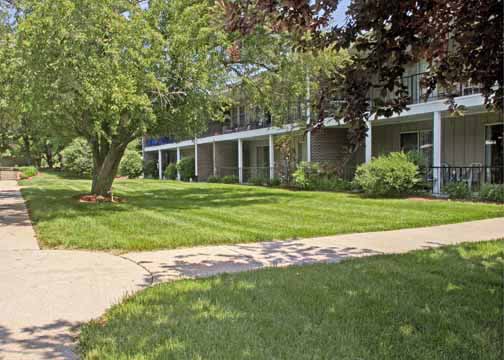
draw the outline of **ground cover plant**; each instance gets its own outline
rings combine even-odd
[[[40,243],[46,248],[116,249],[121,251],[184,247],[190,246],[250,242],[298,238],[435,225],[504,216],[504,205],[448,201],[417,201],[405,199],[381,199],[365,198],[355,194],[292,191],[272,188],[222,184],[186,183],[170,181],[121,179],[115,183],[114,194],[127,202],[116,204],[79,204],[79,196],[88,192],[90,180],[68,179],[56,174],[43,173],[29,181],[22,182],[22,192],[28,204]]]
[[[84,360],[131,359],[365,359],[435,360],[440,359],[502,359],[503,318],[504,314],[502,275],[504,271],[504,240],[449,247],[400,255],[389,255],[348,261],[338,264],[270,269],[198,280],[179,281],[150,288],[114,307],[99,321],[92,322],[81,329],[80,348]]]

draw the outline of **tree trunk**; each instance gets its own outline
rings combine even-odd
[[[94,195],[107,197],[112,195],[112,185],[118,171],[119,165],[125,151],[126,145],[115,146],[111,146],[109,151],[103,160],[94,158],[95,167],[94,165],[92,188],[90,192]]]
[[[46,144],[45,147],[45,152],[47,165],[49,169],[53,169],[54,164],[53,155],[52,146],[48,144]]]

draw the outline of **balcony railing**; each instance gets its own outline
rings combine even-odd
[[[441,190],[441,194],[445,193],[446,187],[451,184],[458,183],[465,183],[472,194],[473,193],[478,193],[481,191],[483,184],[504,184],[504,166],[465,166],[461,167],[449,166],[442,166],[440,167],[433,167],[428,170],[425,176],[427,181],[431,186],[433,193],[437,195],[435,189],[438,188]],[[436,187],[436,180],[440,182],[440,186]]]
[[[144,143],[145,147],[151,147],[158,146],[175,143],[175,140],[172,139],[167,137],[160,137],[158,138],[150,138],[146,139]]]
[[[480,86],[473,84],[467,84],[457,83],[453,89],[445,89],[438,86],[428,97],[427,101],[432,101],[445,99],[451,96],[456,97],[481,93]],[[402,83],[407,89],[411,100],[411,104],[415,104],[425,102],[425,98],[427,90],[422,84],[421,79],[428,73],[419,73],[402,77]]]

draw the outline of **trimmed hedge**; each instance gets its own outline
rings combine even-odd
[[[124,155],[120,163],[119,172],[121,176],[126,176],[129,178],[138,178],[142,175],[143,171],[143,160],[141,155],[136,151],[131,150],[127,150]]]
[[[503,202],[504,204],[504,184],[484,184],[480,192],[480,198],[485,201],[498,202]]]
[[[195,159],[192,157],[182,158],[177,164],[176,167],[180,175],[180,179],[183,181],[188,181],[195,178]]]
[[[176,180],[177,178],[177,168],[176,164],[172,163],[170,163],[165,169],[164,173],[164,177],[169,180]]]

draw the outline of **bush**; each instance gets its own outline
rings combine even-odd
[[[268,186],[274,187],[278,187],[280,186],[282,182],[280,178],[278,177],[274,177],[273,179],[269,179],[267,183]]]
[[[359,166],[356,172],[355,182],[367,195],[374,196],[401,196],[412,192],[420,181],[419,177],[418,166],[411,162],[406,154],[396,152],[374,159],[369,163]]]
[[[239,180],[237,176],[233,175],[230,175],[222,177],[222,183],[227,184],[235,184],[239,182]]]
[[[165,169],[164,173],[164,177],[169,180],[176,180],[177,178],[177,168],[176,164],[172,163],[170,163]]]
[[[181,159],[177,164],[176,167],[180,175],[180,179],[183,181],[188,181],[195,178],[195,159],[191,157]]]
[[[313,190],[328,191],[334,191],[338,192],[345,191],[350,191],[352,188],[352,184],[349,182],[339,178],[333,178],[321,177],[323,178],[316,179],[312,182],[311,187],[312,185]]]
[[[159,174],[159,171],[157,162],[153,160],[149,160],[144,163],[144,177],[147,178],[158,178]]]
[[[504,184],[484,184],[480,192],[480,196],[481,200],[487,201],[498,202],[504,202]]]
[[[450,199],[467,199],[471,197],[471,192],[469,187],[467,183],[465,182],[453,182],[448,184],[443,187],[443,192],[447,194]]]
[[[298,166],[296,170],[293,174],[294,184],[301,189],[306,190],[310,190],[314,188],[314,184],[315,180],[319,178],[319,164],[317,163],[301,162]]]
[[[137,178],[141,176],[143,172],[143,160],[141,155],[137,151],[131,150],[127,150],[124,155],[120,163],[119,172],[121,176],[126,176],[129,178]]]
[[[258,186],[262,186],[267,183],[267,179],[263,178],[265,177],[255,176],[257,177],[253,177],[248,181],[253,185]]]
[[[38,171],[36,167],[32,166],[27,166],[25,167],[19,167],[18,170],[19,170],[21,174],[20,175],[21,179],[26,179],[37,175],[38,173]]]
[[[220,183],[222,181],[221,178],[220,178],[216,176],[209,176],[207,180],[208,183]]]
[[[64,170],[72,174],[82,176],[90,176],[92,172],[93,166],[93,159],[91,150],[89,146],[85,139],[77,138],[61,152],[63,163],[62,163]]]

